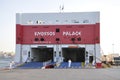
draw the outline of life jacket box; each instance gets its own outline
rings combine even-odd
[[[96,63],[96,68],[102,68],[102,63]]]

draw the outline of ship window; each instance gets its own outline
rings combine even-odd
[[[56,38],[56,41],[60,41],[60,39],[58,38]]]
[[[61,57],[61,52],[59,52],[59,57]]]
[[[44,41],[44,38],[39,39],[42,41]]]
[[[54,56],[56,56],[56,50],[54,53]]]
[[[39,41],[39,39],[37,38],[33,39],[36,41]]]
[[[83,23],[89,23],[89,20],[83,20]]]
[[[81,41],[81,38],[77,38],[78,41]]]
[[[56,20],[56,22],[59,22],[59,20]]]
[[[57,27],[56,32],[60,32],[60,29],[58,28]]]
[[[75,38],[71,38],[71,41],[75,41]]]

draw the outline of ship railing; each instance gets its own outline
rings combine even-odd
[[[49,60],[44,62],[43,61],[43,66],[45,66],[51,63],[52,61],[53,60]]]

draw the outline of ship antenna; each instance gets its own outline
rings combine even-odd
[[[60,5],[60,8],[59,6],[60,13],[64,11],[64,5]]]

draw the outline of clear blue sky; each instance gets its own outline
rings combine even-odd
[[[0,51],[14,51],[15,53],[15,29],[16,25],[15,16],[16,13],[33,13],[50,12],[58,12],[60,11],[59,8],[60,5],[64,5],[64,12],[81,12],[96,11],[100,11],[100,15],[101,33],[101,48],[105,54],[112,53],[114,49],[114,52],[116,53],[120,53],[120,35],[119,37],[120,31],[120,0],[0,0],[0,36]],[[114,43],[114,48],[113,47],[112,43],[113,45]]]

